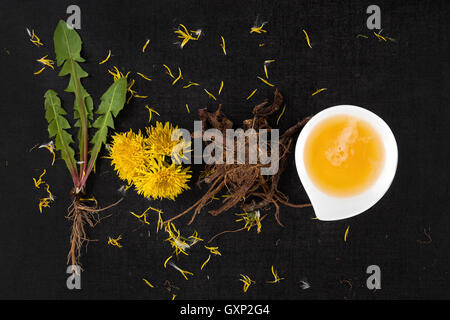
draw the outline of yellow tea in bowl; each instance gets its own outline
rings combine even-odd
[[[304,160],[306,171],[317,188],[330,195],[343,197],[356,195],[368,189],[376,180],[383,169],[385,154],[383,142],[375,129],[367,121],[348,115],[342,114],[332,116],[321,121],[312,129],[306,141],[304,151]]]

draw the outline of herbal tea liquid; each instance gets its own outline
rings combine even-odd
[[[336,196],[353,196],[366,190],[374,183],[383,168],[385,155],[383,143],[379,135],[368,122],[349,115],[336,115],[322,121],[315,126],[306,141],[304,153],[304,159],[307,172],[314,184],[325,193]]]

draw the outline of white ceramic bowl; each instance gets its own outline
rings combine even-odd
[[[396,140],[390,128],[382,119],[372,112],[366,109],[360,107],[349,105],[341,105],[328,108],[318,113],[305,125],[298,138],[295,151],[295,157],[296,167],[301,181],[305,190],[309,197],[315,213],[318,219],[327,221],[345,219],[359,214],[372,207],[375,203],[379,201],[389,188],[393,180],[396,171],[398,159],[398,152]],[[336,115],[349,115],[366,121],[377,131],[384,145],[385,153],[385,157],[383,169],[375,182],[366,190],[354,196],[343,197],[339,197],[328,194],[319,189],[311,180],[305,167],[304,158],[304,152],[305,144],[309,135],[316,125],[323,120]]]

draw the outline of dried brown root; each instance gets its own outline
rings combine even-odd
[[[246,163],[240,164],[222,164],[206,165],[204,171],[210,173],[206,177],[202,175],[197,184],[204,183],[209,185],[208,190],[197,202],[183,212],[166,221],[168,223],[192,211],[193,215],[189,222],[190,225],[202,209],[220,194],[227,193],[227,197],[222,201],[222,205],[217,209],[208,211],[211,215],[216,216],[234,207],[240,203],[243,210],[247,212],[265,208],[269,206],[275,207],[275,220],[282,226],[279,215],[280,211],[280,204],[298,208],[310,206],[310,204],[295,205],[290,203],[287,196],[278,190],[280,176],[285,168],[286,162],[293,146],[293,136],[309,121],[310,117],[306,117],[285,131],[279,138],[278,147],[280,153],[279,162],[279,169],[277,173],[271,176],[260,175],[261,170],[265,165],[259,163],[255,164]],[[253,118],[243,121],[242,128],[246,130],[251,128],[256,130],[263,129],[272,129],[267,118],[279,110],[283,102],[283,97],[279,91],[275,90],[272,104],[267,100],[253,108]],[[220,130],[225,137],[226,129],[232,129],[233,124],[222,111],[222,107],[220,104],[216,112],[210,112],[206,109],[199,110],[199,117],[202,122],[202,133],[210,127]],[[260,141],[257,146],[251,146],[247,136],[245,143],[246,160],[251,152],[261,148]],[[223,148],[223,155],[226,154],[227,146],[224,141],[218,148]],[[264,146],[269,155],[271,143],[269,142]],[[234,142],[235,160],[237,157],[237,142]],[[260,199],[255,202],[255,198]]]
[[[85,228],[86,224],[93,227],[104,218],[100,218],[98,214],[116,205],[121,202],[123,198],[108,206],[103,208],[98,208],[95,206],[86,205],[83,201],[80,193],[73,193],[72,194],[73,203],[69,206],[68,211],[67,219],[72,221],[72,228],[70,238],[70,249],[67,258],[67,264],[80,266],[81,265],[79,260],[81,255],[81,250],[85,242],[92,241],[87,238],[86,230]]]

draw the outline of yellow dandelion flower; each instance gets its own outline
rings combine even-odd
[[[138,174],[137,170],[144,167],[148,152],[145,150],[144,138],[140,132],[136,134],[131,131],[123,133],[118,133],[113,136],[113,141],[110,148],[110,158],[112,159],[111,163],[121,179],[126,180],[130,185],[132,181]]]
[[[159,159],[154,158],[146,162],[146,167],[142,169],[138,169],[139,175],[135,177],[133,181],[137,192],[142,195],[148,198],[159,199],[167,198],[173,200],[185,190],[189,189],[188,183],[191,176],[189,171],[189,167],[185,168],[180,165],[175,165],[174,163],[170,165]]]
[[[176,133],[175,131],[179,128],[176,126],[174,127],[170,122],[166,122],[164,125],[160,122],[156,121],[156,126],[152,126],[147,128],[147,136],[148,136],[145,140],[145,144],[151,154],[155,156],[169,156],[182,157],[182,152],[185,145],[182,139],[176,139]]]

